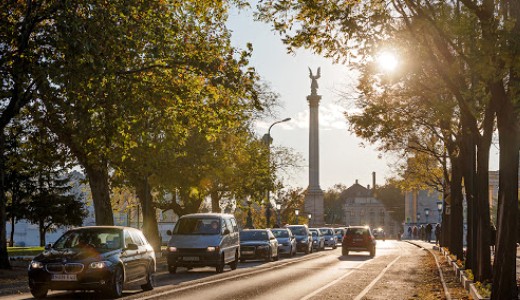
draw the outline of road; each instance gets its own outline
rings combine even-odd
[[[361,299],[366,296],[370,299],[403,299],[417,294],[416,287],[417,269],[421,264],[421,259],[428,256],[428,252],[407,243],[389,240],[384,242],[378,241],[376,254],[374,258],[369,257],[367,252],[354,252],[347,256],[342,256],[340,247],[334,250],[330,249],[306,255],[301,254],[291,258],[282,258],[276,262],[255,261],[240,263],[238,269],[233,271],[227,267],[222,274],[216,274],[214,268],[203,268],[187,270],[180,267],[176,275],[161,270],[156,275],[156,288],[149,292],[143,292],[137,287],[130,287],[125,290],[123,299],[244,299],[252,300],[261,299]],[[96,299],[100,297],[92,292],[80,292],[74,293],[58,291],[52,291],[47,298],[54,299]],[[0,297],[0,299],[31,299],[31,294],[21,294],[14,296]]]

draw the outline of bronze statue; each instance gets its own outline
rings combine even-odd
[[[320,67],[318,67],[317,71],[317,75],[314,76],[312,73],[312,71],[309,67],[309,73],[310,73],[309,77],[312,81],[311,82],[311,93],[312,95],[316,95],[318,87],[317,78],[318,80],[321,76]]]

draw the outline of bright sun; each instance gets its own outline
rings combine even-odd
[[[397,58],[392,53],[386,52],[382,52],[384,53],[379,54],[377,58],[377,61],[380,67],[384,70],[390,72],[396,69],[398,62]]]

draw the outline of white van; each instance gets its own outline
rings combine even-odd
[[[232,270],[236,269],[240,258],[240,250],[239,231],[235,217],[229,214],[205,213],[196,213],[182,216],[175,225],[173,232],[167,231],[171,237],[168,243],[167,256],[168,269],[171,274],[176,273],[177,267],[184,267],[189,268],[210,266],[215,267],[217,273],[223,272],[224,267],[227,263]]]

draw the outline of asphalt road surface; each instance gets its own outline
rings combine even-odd
[[[306,255],[300,254],[291,258],[282,258],[276,262],[251,261],[240,263],[238,269],[231,271],[227,265],[223,273],[217,275],[214,268],[200,268],[189,270],[180,267],[176,274],[169,274],[163,265],[155,275],[155,290],[144,293],[138,286],[125,288],[123,299],[245,299],[250,300],[265,299],[408,299],[417,296],[417,287],[421,285],[420,276],[421,265],[429,256],[428,252],[409,243],[392,240],[378,241],[375,258],[371,258],[367,252],[352,252],[347,256],[341,256],[341,246],[334,250],[327,248],[325,250]],[[75,292],[51,291],[47,297],[51,299],[98,299],[99,295],[89,292]],[[20,294],[13,296],[5,296],[0,299],[32,299],[31,294]]]

